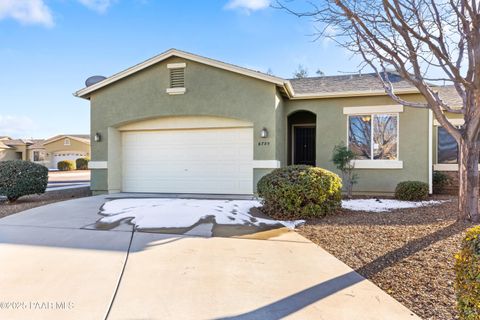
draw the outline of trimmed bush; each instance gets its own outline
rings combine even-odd
[[[88,164],[90,160],[90,158],[77,158],[75,162],[77,171],[78,170],[87,170],[88,168]]]
[[[64,161],[59,161],[57,164],[57,169],[61,171],[70,171],[75,170],[75,164],[73,161],[69,160],[62,160]]]
[[[325,169],[303,165],[295,165],[274,170],[260,179],[257,187],[258,193],[262,200],[263,205],[262,211],[271,216],[282,218],[311,218],[324,216],[338,209],[341,205],[341,196],[342,182],[339,176]]]
[[[455,286],[457,302],[457,309],[459,314],[459,318],[463,320],[476,320],[480,319],[480,226],[475,227],[467,230],[460,252],[455,255],[455,271],[456,275]]]
[[[426,183],[418,181],[406,181],[398,183],[398,184],[395,190],[395,198],[399,200],[412,201],[417,201],[424,200],[428,198],[429,190],[429,185]]]
[[[14,202],[22,196],[33,194],[40,194],[45,192],[48,181],[48,169],[44,166],[27,161],[19,160],[10,160],[8,161],[0,161],[0,195],[6,196],[9,202]]]

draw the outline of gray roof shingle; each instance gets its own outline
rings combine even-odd
[[[361,91],[375,91],[384,90],[381,82],[375,73],[369,73],[365,74],[341,75],[329,76],[313,77],[294,79],[289,79],[293,87],[296,94],[308,94],[329,93],[338,92]],[[414,87],[408,82],[402,79],[398,74],[391,72],[387,73],[389,79],[395,88],[400,89],[414,89]]]

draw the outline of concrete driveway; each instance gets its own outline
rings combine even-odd
[[[108,230],[96,229],[99,209],[107,199],[105,195],[57,203],[32,209],[0,220],[0,319],[270,319],[419,319],[409,310],[327,252],[296,233],[280,226],[267,230],[253,230],[248,236],[244,233],[222,237],[200,236],[188,234],[169,234],[134,231],[132,225],[121,223]]]

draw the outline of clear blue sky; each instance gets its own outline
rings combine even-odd
[[[314,26],[308,19],[299,19],[281,10],[271,8],[268,0],[226,0],[204,1],[152,0],[0,0],[0,136],[45,138],[62,133],[89,133],[89,101],[73,97],[71,93],[83,87],[85,79],[92,75],[103,75],[108,76],[171,48],[176,48],[261,71],[272,70],[275,75],[289,78],[300,63],[307,67],[312,76],[319,67],[326,75],[336,74],[340,71],[352,72],[357,70],[358,60],[350,60],[350,54],[325,41],[313,41]]]

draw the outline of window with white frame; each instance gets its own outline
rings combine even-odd
[[[448,133],[446,129],[442,127],[438,127],[437,136],[437,162],[441,164],[458,164],[458,146],[456,140]]]
[[[68,138],[64,139],[64,145],[66,146],[70,146],[71,144],[70,140],[71,139]]]
[[[358,160],[398,160],[398,114],[365,114],[361,115],[348,115],[348,148],[356,154]]]

